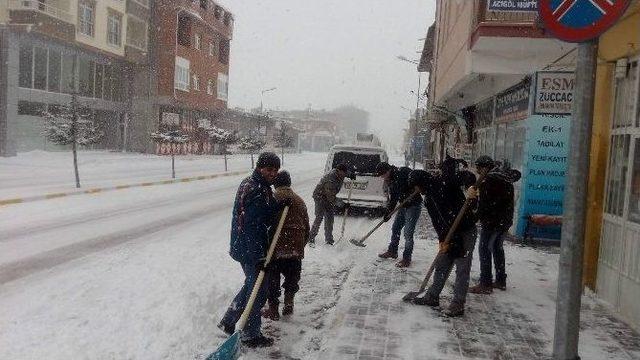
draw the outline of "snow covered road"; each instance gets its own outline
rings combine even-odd
[[[220,340],[215,324],[242,281],[240,268],[227,256],[231,209],[236,189],[242,176],[190,183],[133,189],[104,194],[59,199],[0,208],[0,351],[0,358],[15,359],[31,358],[148,359],[176,359],[195,358],[210,351]],[[308,332],[308,342],[300,344],[303,348],[287,349],[302,354],[316,352],[321,344],[311,345],[321,330],[351,265],[349,253],[320,245],[308,254],[300,299],[300,312],[304,314],[303,326],[289,325]],[[311,192],[322,172],[324,154],[302,156],[292,163],[295,189],[304,197],[312,209]],[[370,219],[356,219],[350,223],[350,231],[357,231],[369,225]]]

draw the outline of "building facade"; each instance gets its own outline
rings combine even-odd
[[[117,0],[103,1],[77,0],[39,1],[19,1],[7,0],[0,8],[0,79],[0,154],[4,156],[14,155],[18,152],[36,149],[57,149],[55,145],[49,143],[41,136],[42,124],[40,115],[44,111],[69,104],[72,92],[78,94],[80,105],[91,111],[106,136],[96,148],[113,149],[123,149],[140,147],[128,128],[133,120],[131,114],[138,97],[130,80],[140,67],[146,66],[148,50],[147,32],[150,13],[149,4],[143,0],[126,2]]]
[[[38,149],[55,150],[60,148],[47,142],[42,135],[42,112],[69,104],[72,92],[78,95],[81,106],[91,111],[105,135],[102,141],[92,148],[114,150],[163,153],[161,148],[151,141],[149,134],[159,130],[182,130],[191,140],[178,151],[182,153],[204,153],[211,150],[202,127],[213,123],[227,106],[230,45],[234,15],[210,0],[195,1],[141,0],[8,0],[0,4],[0,156],[12,156],[18,152]]]
[[[157,119],[161,129],[179,129],[191,139],[182,147],[181,153],[208,153],[208,143],[206,134],[202,129],[219,121],[227,106],[229,75],[230,45],[234,20],[231,13],[219,5],[209,0],[156,0],[155,4],[153,24],[157,31],[155,35],[157,51],[152,66],[157,75]],[[157,152],[163,153],[158,145]]]
[[[625,14],[615,25],[600,37],[598,45],[598,57],[591,153],[591,165],[589,177],[588,210],[585,233],[585,284],[596,292],[599,297],[607,302],[621,314],[624,319],[640,330],[640,306],[636,299],[640,298],[640,81],[640,1],[634,0]]]

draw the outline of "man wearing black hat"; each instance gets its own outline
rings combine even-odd
[[[469,292],[479,294],[491,294],[494,288],[506,291],[506,277],[505,256],[503,244],[505,235],[513,224],[514,204],[514,191],[513,182],[518,181],[521,175],[519,171],[510,169],[508,165],[502,169],[498,168],[492,158],[486,155],[478,157],[475,163],[478,173],[485,177],[479,187],[479,202],[476,214],[481,226],[479,243],[480,275],[480,280],[479,284],[470,288]],[[492,272],[492,259],[495,267],[495,283]]]
[[[269,234],[275,219],[282,206],[276,202],[271,189],[271,185],[276,178],[280,165],[280,158],[275,154],[270,152],[260,153],[254,173],[242,181],[237,192],[232,217],[230,248],[230,254],[233,259],[239,262],[245,275],[244,283],[229,307],[218,327],[229,335],[234,332],[236,323],[239,319],[247,303],[260,270],[264,267],[264,260],[270,243]],[[273,340],[264,336],[261,332],[261,318],[260,311],[266,301],[266,293],[264,283],[259,292],[242,335],[242,343],[249,347],[264,347],[273,345]]]
[[[396,259],[398,256],[398,249],[402,230],[404,227],[405,246],[402,259],[395,266],[402,268],[409,267],[411,263],[414,240],[413,239],[415,228],[421,212],[421,207],[422,197],[418,194],[414,194],[414,188],[409,181],[409,176],[412,170],[407,167],[398,168],[385,162],[382,162],[377,165],[376,171],[378,176],[383,178],[385,183],[389,190],[390,199],[384,220],[388,221],[393,211],[398,203],[409,199],[407,203],[397,212],[392,228],[392,236],[386,252],[379,254],[379,258],[391,258]]]
[[[344,164],[340,164],[334,169],[324,175],[316,187],[313,193],[313,197],[315,204],[315,219],[309,237],[309,244],[315,244],[315,238],[318,234],[320,225],[324,218],[325,242],[329,245],[334,245],[333,234],[334,210],[336,203],[336,197],[342,187],[344,179],[348,173],[348,167]]]

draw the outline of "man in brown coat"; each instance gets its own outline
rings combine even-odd
[[[291,179],[288,171],[280,171],[273,183],[275,190],[274,195],[278,202],[287,204],[290,208],[275,249],[273,259],[268,266],[267,270],[268,296],[268,308],[263,311],[263,316],[275,320],[279,320],[279,304],[281,275],[285,277],[282,286],[285,290],[284,299],[283,315],[293,314],[294,300],[295,293],[300,289],[298,283],[300,279],[301,269],[301,263],[304,256],[304,251],[310,231],[307,209],[304,200],[291,189]]]

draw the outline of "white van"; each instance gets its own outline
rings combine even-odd
[[[383,179],[376,176],[375,172],[377,165],[381,162],[388,162],[388,156],[386,152],[382,147],[361,145],[336,145],[331,148],[328,156],[325,168],[325,173],[331,170],[341,163],[354,168],[356,173],[356,180],[345,179],[342,189],[337,196],[338,200],[345,203],[349,202],[352,207],[367,210],[372,210],[378,213],[382,213],[382,210],[386,209],[388,202],[388,192],[384,184]],[[348,200],[349,190],[353,183],[353,189],[350,202]]]

